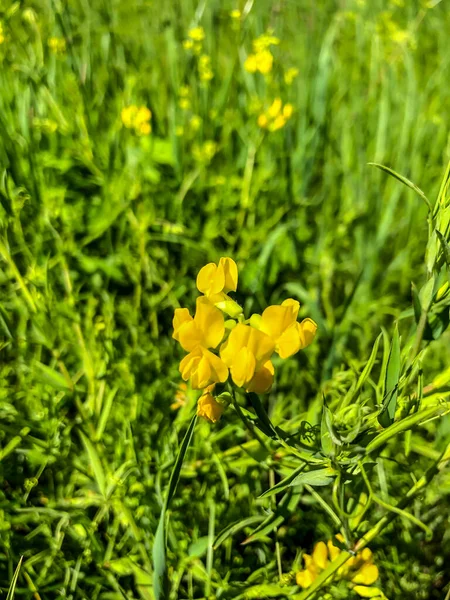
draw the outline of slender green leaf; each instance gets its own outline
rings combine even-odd
[[[94,445],[84,433],[79,430],[79,434],[87,453],[91,467],[92,467],[96,483],[101,494],[105,497],[106,491],[106,483],[104,471],[101,462],[100,458]]]
[[[398,384],[400,373],[401,362],[400,351],[400,342],[398,330],[398,326],[396,325],[391,345],[388,363],[387,364],[385,384],[384,388],[385,394],[382,410],[378,417],[379,423],[384,427],[390,426],[394,421],[397,402]]]
[[[23,556],[21,556],[18,564],[13,575],[6,599],[7,600],[13,600],[18,579],[23,559]]]
[[[257,515],[259,516],[253,516],[230,524],[221,531],[217,536],[214,542],[214,549],[216,549],[228,538],[246,527],[251,526],[264,520],[263,516]]]
[[[430,211],[432,211],[432,207],[431,203],[423,191],[407,178],[399,174],[392,169],[384,165],[378,163],[370,162],[368,163],[370,166],[374,166],[387,173],[414,191],[423,199]]]

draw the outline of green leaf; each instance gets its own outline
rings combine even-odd
[[[334,442],[332,438],[332,416],[330,411],[325,404],[325,398],[323,407],[321,423],[321,445],[323,453],[327,456],[330,457],[335,455],[335,446]]]
[[[67,379],[60,373],[52,368],[47,366],[43,364],[38,361],[34,361],[33,365],[35,369],[34,368],[34,373],[37,380],[43,383],[48,384],[53,387],[59,390],[72,391],[73,387]]]
[[[329,467],[310,471],[299,474],[290,484],[292,486],[303,485],[308,484],[312,486],[325,486],[329,484],[333,479],[336,473],[335,469]]]
[[[444,237],[441,232],[436,229],[436,234],[441,244],[443,252],[444,259],[448,267],[450,267],[450,246]]]
[[[152,554],[153,558],[153,566],[154,572],[153,581],[155,600],[161,600],[167,597],[168,593],[168,582],[166,570],[166,555],[165,530],[166,512],[175,493],[185,455],[190,444],[197,419],[197,415],[194,415],[191,421],[187,431],[182,441],[170,478],[165,500],[162,509],[154,541]]]
[[[7,600],[13,600],[18,579],[23,559],[23,556],[21,556],[18,564],[15,570],[8,592],[6,599]]]
[[[292,473],[277,484],[271,488],[262,493],[259,498],[270,496],[280,492],[291,486],[293,481],[295,480],[297,476],[303,472],[306,467],[306,464],[302,464],[296,469]]]
[[[106,486],[104,470],[103,469],[100,458],[95,447],[86,435],[82,434],[84,433],[80,431],[79,432],[80,437],[88,455],[89,461],[91,466],[93,470],[95,479],[100,492],[104,497],[106,493]]]
[[[400,373],[401,360],[400,353],[400,342],[398,330],[398,325],[396,325],[393,338],[390,349],[389,357],[387,365],[384,389],[385,393],[383,403],[383,407],[378,417],[379,424],[385,427],[389,426],[394,422],[397,400],[398,388],[398,384]]]
[[[369,161],[368,165],[374,166],[383,171],[387,173],[411,189],[423,199],[427,206],[430,211],[432,211],[432,207],[431,203],[423,191],[407,178],[399,174],[392,169],[384,165],[378,163],[370,162]]]
[[[273,512],[253,531],[251,535],[242,542],[243,545],[253,542],[265,536],[283,523],[287,516],[291,514],[294,511],[299,499],[298,494],[295,500],[295,505],[290,507],[292,509],[287,511],[292,495],[292,490],[289,490],[283,497]]]
[[[259,515],[257,516],[253,516],[233,523],[224,528],[217,536],[215,540],[213,546],[215,550],[228,538],[244,528],[255,524],[256,523],[260,522],[265,518]]]

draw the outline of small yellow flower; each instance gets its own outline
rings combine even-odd
[[[185,111],[190,109],[191,105],[189,98],[180,98],[178,103],[180,108]]]
[[[2,44],[4,43],[6,38],[5,37],[4,32],[3,25],[0,20],[0,44]]]
[[[194,43],[191,39],[187,39],[182,42],[184,50],[189,50],[193,49],[194,45]]]
[[[48,41],[48,45],[51,51],[55,54],[63,54],[66,50],[66,43],[65,39],[56,37],[51,37]]]
[[[276,98],[271,105],[268,110],[267,113],[270,118],[274,118],[278,116],[282,108],[282,102],[281,98]]]
[[[235,9],[230,12],[230,17],[235,20],[236,20],[240,19],[242,14],[240,10],[239,9]]]
[[[205,37],[205,33],[203,27],[199,26],[189,30],[188,35],[190,39],[196,42],[200,42],[203,41]]]
[[[123,108],[121,112],[121,119],[124,126],[129,129],[133,129],[138,135],[147,135],[151,133],[151,126],[150,122],[152,115],[151,110],[144,106],[139,107],[132,105]]]
[[[284,76],[284,80],[286,84],[287,85],[291,85],[294,80],[298,75],[300,71],[296,68],[290,68],[285,72]]]
[[[208,350],[217,347],[223,338],[225,331],[224,318],[220,310],[213,306],[206,297],[198,297],[196,305],[196,312],[193,319],[189,313],[188,309],[184,308],[176,309],[173,320],[174,331],[172,336],[189,354],[180,362],[180,372],[184,381],[190,379],[193,389],[202,389],[214,383],[227,381],[228,369],[221,359]]]
[[[259,115],[257,122],[259,127],[264,128],[266,128],[269,122],[267,116],[263,113]]]
[[[211,393],[214,388],[214,384],[205,389],[205,391],[199,399],[197,406],[197,415],[204,418],[213,423],[215,423],[219,420],[223,413],[225,407],[217,401]]]
[[[204,266],[199,272],[197,278],[197,289],[206,296],[210,296],[218,294],[222,292],[236,291],[238,282],[238,271],[236,263],[233,259],[226,257],[221,257],[218,266],[214,263],[210,263]]]
[[[202,125],[202,121],[201,117],[197,115],[193,115],[189,121],[189,125],[191,129],[194,133],[198,131]]]
[[[230,368],[231,377],[236,385],[248,389],[259,390],[263,387],[267,389],[273,384],[273,366],[267,364],[274,350],[275,346],[271,338],[264,333],[240,322],[232,330],[226,342],[221,346],[220,355],[225,364]],[[267,390],[260,390],[260,394]]]
[[[175,400],[170,406],[171,410],[176,410],[180,408],[186,404],[187,400],[187,385],[185,382],[181,382],[178,386],[175,396]]]
[[[267,334],[273,341],[275,346],[275,350],[282,359],[287,358],[295,353],[311,344],[315,336],[317,329],[316,323],[311,319],[304,319],[301,323],[297,322],[297,318],[300,306],[297,300],[287,299],[280,305],[276,305],[267,307],[262,314],[259,326],[260,331]]]
[[[291,117],[293,112],[293,105],[288,103],[284,105],[283,110],[283,116],[286,120],[290,118]]]
[[[244,63],[244,67],[247,72],[252,73],[256,72],[257,68],[257,60],[256,55],[252,54],[249,54],[246,59]]]
[[[272,70],[273,64],[273,56],[270,50],[264,50],[257,53],[256,56],[256,61],[257,69],[260,73],[264,74],[268,74]]]
[[[365,548],[347,561],[338,571],[338,576],[345,580],[349,581],[354,591],[362,597],[385,599],[383,592],[377,588],[368,587],[375,583],[378,577],[378,569],[373,562],[373,555],[369,548]],[[312,557],[306,554],[303,556],[305,565],[305,569],[296,573],[296,578],[297,584],[304,588],[308,588],[318,576],[328,565],[330,561],[334,561],[342,551],[329,540],[325,546],[325,542],[319,542],[315,545]],[[336,537],[342,542],[344,537],[339,533]]]
[[[207,55],[204,54],[199,57],[198,64],[199,75],[202,82],[207,82],[211,80],[214,76],[211,66],[211,58]]]

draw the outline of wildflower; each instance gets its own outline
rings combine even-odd
[[[183,47],[185,50],[189,50],[193,49],[194,45],[194,43],[192,40],[188,39],[183,41]]]
[[[200,42],[204,40],[205,36],[205,33],[203,27],[199,26],[197,27],[191,28],[188,33],[189,38],[196,42]]]
[[[201,117],[197,115],[193,115],[190,120],[189,123],[190,129],[191,129],[193,133],[197,132],[200,128],[202,124],[202,119]]]
[[[297,77],[299,73],[299,69],[292,67],[294,68],[290,68],[285,72],[284,76],[284,80],[286,84],[288,86],[292,84],[293,80]]]
[[[51,51],[55,54],[63,54],[66,50],[66,43],[65,39],[56,37],[51,37],[48,41],[48,45]]]
[[[295,353],[311,344],[316,334],[317,326],[313,320],[308,318],[303,320],[301,323],[297,322],[297,318],[300,306],[298,301],[291,299],[286,299],[280,306],[276,305],[267,307],[262,314],[259,329],[270,337],[275,345],[275,350],[282,359],[287,358]]]
[[[207,140],[201,145],[195,144],[193,148],[193,155],[196,160],[201,163],[207,163],[211,161],[215,154],[217,149],[217,144],[211,140]]]
[[[170,406],[171,410],[176,410],[182,407],[186,404],[187,400],[187,385],[185,382],[181,382],[178,386],[175,395],[175,400]]]
[[[199,271],[196,282],[198,290],[203,293],[206,297],[218,294],[222,292],[236,291],[238,280],[238,272],[236,263],[230,258],[221,257],[218,266],[214,263],[210,263],[206,265]]]
[[[293,112],[293,105],[288,103],[283,106],[281,98],[276,98],[265,112],[262,112],[258,117],[257,122],[259,127],[267,129],[272,132],[282,128],[292,116]]]
[[[251,73],[254,73],[258,71],[266,76],[272,69],[273,65],[273,56],[270,50],[270,46],[279,44],[279,39],[269,34],[264,34],[253,41],[253,53],[249,54],[244,64],[244,69]]]
[[[230,12],[230,17],[234,20],[238,20],[240,19],[242,14],[240,10],[239,9],[235,9]]]
[[[5,37],[4,32],[3,25],[0,20],[0,44],[4,43],[6,38]]]
[[[225,343],[221,346],[220,355],[225,364],[229,367],[231,376],[235,384],[239,387],[243,387],[250,391],[261,393],[268,390],[273,382],[274,369],[269,359],[273,353],[275,346],[270,337],[264,333],[248,325],[240,323],[234,327]]]
[[[188,309],[184,308],[176,309],[173,321],[174,331],[172,337],[178,341],[183,348],[189,353],[180,363],[180,372],[184,381],[190,379],[193,389],[203,389],[212,383],[225,382],[228,376],[228,369],[221,359],[208,350],[216,348],[222,339],[225,331],[223,314],[204,297],[198,297],[196,305],[196,312],[193,319],[189,313]]]
[[[214,76],[211,66],[211,58],[207,55],[204,54],[200,56],[198,63],[199,77],[202,82],[207,82],[211,80]]]
[[[191,106],[190,92],[190,88],[187,86],[182,86],[179,91],[179,103],[178,101],[179,107],[183,110],[189,110]]]
[[[370,587],[378,578],[378,568],[373,562],[373,555],[369,548],[365,548],[352,557],[338,570],[337,575],[343,579],[349,581],[354,591],[362,597],[372,597],[385,598],[381,590]],[[337,547],[329,540],[326,545],[324,542],[318,542],[315,546],[312,555],[303,554],[305,569],[300,571],[296,575],[296,582],[303,588],[308,588],[325,568],[340,555],[341,550]],[[343,536],[339,533],[336,538],[343,542]]]
[[[220,418],[224,411],[225,407],[216,400],[212,394],[215,386],[214,384],[206,388],[201,396],[198,401],[197,408],[197,415],[205,418],[212,423],[216,423]]]
[[[151,125],[150,121],[152,116],[151,110],[144,106],[138,107],[134,105],[129,105],[131,106],[124,107],[121,112],[121,117],[123,125],[128,129],[132,129],[139,135],[147,135],[151,133]]]

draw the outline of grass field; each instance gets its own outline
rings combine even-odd
[[[448,44],[450,13],[447,0],[164,0],[2,0],[0,12],[0,598],[94,600],[320,598],[450,599],[450,338],[448,330],[450,299],[450,54]],[[318,333],[310,346],[285,359],[274,357],[275,381],[268,393],[245,393],[233,368],[227,384],[215,386],[224,413],[215,424],[195,415],[200,392],[182,381],[178,366],[185,354],[172,335],[174,310],[184,306],[195,312],[197,274],[204,265],[230,256],[239,268],[238,289],[229,293],[248,317],[290,298],[301,303],[299,318],[315,321]]]

